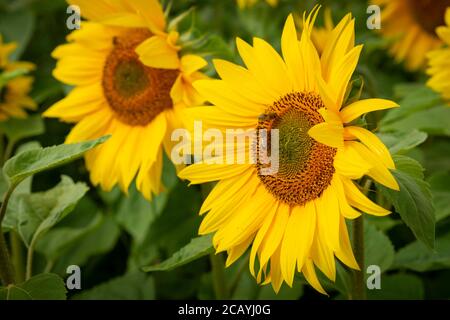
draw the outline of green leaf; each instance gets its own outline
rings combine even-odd
[[[430,184],[433,197],[433,201],[436,209],[436,221],[440,221],[450,216],[450,172],[438,172],[429,178],[428,181]]]
[[[137,273],[133,273],[117,278],[93,288],[75,296],[75,300],[155,300],[155,291],[153,278],[141,272]]]
[[[419,272],[446,269],[450,268],[450,233],[436,239],[436,246],[435,250],[431,250],[422,243],[418,241],[416,241],[399,250],[395,258],[394,264],[392,268],[395,269],[403,268],[413,270]]]
[[[437,135],[450,136],[450,126],[448,125],[450,122],[450,108],[445,103],[431,108],[412,113],[406,116],[399,118],[392,122],[386,123],[381,122],[380,127],[382,132],[393,131],[407,131],[413,128],[427,133],[431,135]],[[402,109],[402,107],[396,109]]]
[[[143,269],[145,272],[166,271],[170,271],[194,261],[214,252],[212,244],[212,236],[202,236],[194,239],[187,245],[174,254],[171,258],[155,266],[144,267]]]
[[[115,247],[120,235],[120,228],[111,216],[107,215],[102,215],[100,220],[94,217],[96,224],[91,226],[83,233],[76,238],[59,248],[58,257],[56,261],[52,260],[55,264],[53,271],[60,274],[65,274],[67,266],[72,265],[84,266],[92,260],[92,258],[103,255],[109,252]],[[52,241],[60,241],[60,239],[64,237],[64,230],[69,230],[73,232],[73,229],[63,229],[63,232],[58,228],[50,231],[42,241],[46,241],[41,244],[44,244]],[[40,250],[41,252],[46,249],[43,245]]]
[[[392,264],[394,260],[395,253],[394,248],[389,238],[382,232],[376,229],[377,228],[369,223],[365,223],[365,264],[366,268],[371,265],[375,265],[379,266],[382,272],[388,270]]]
[[[381,289],[367,290],[367,295],[368,299],[375,300],[420,300],[424,298],[424,285],[421,279],[415,275],[407,274],[397,274],[393,275],[383,275],[381,278]]]
[[[105,142],[109,137],[103,137],[96,140],[75,144],[67,144],[51,147],[26,151],[8,160],[4,167],[4,172],[11,183],[11,184],[16,185],[31,175],[41,172],[63,165],[80,157],[86,152]]]
[[[435,219],[434,208],[432,202],[432,197],[429,185],[423,179],[423,169],[418,162],[410,158],[403,156],[395,156],[394,159],[397,169],[393,173],[400,187],[400,191],[395,191],[379,185],[378,188],[387,199],[392,202],[396,210],[400,215],[402,219],[412,231],[416,237],[424,243],[430,248],[434,248],[435,228]]]
[[[31,189],[32,181],[33,177],[31,175],[17,187],[13,192],[7,208],[6,214],[2,223],[3,229],[4,231],[8,231],[14,229],[18,229],[19,208],[23,193],[24,194],[31,194]],[[40,148],[40,144],[36,141],[32,141],[27,143],[20,146],[17,150],[17,154],[29,150],[36,149]],[[4,175],[2,170],[0,170],[0,197],[3,198],[5,193],[9,187],[9,183]]]
[[[400,108],[397,108],[389,110],[381,121],[380,126],[383,131],[408,131],[412,128],[420,129],[415,126],[410,127],[406,127],[406,130],[401,130],[397,127],[395,125],[412,115],[419,113],[424,110],[426,111],[431,108],[441,103],[441,96],[423,84],[409,84],[407,85],[401,85],[396,87],[396,94],[402,98],[399,102]]]
[[[425,133],[414,129],[414,130],[407,132],[378,133],[378,135],[385,144],[389,149],[391,154],[402,154],[412,149],[426,141],[428,135]]]
[[[63,176],[61,182],[54,188],[45,192],[23,195],[21,201],[19,208],[18,229],[19,233],[27,246],[34,242],[71,212],[72,212],[79,200],[85,195],[89,188],[83,183],[74,184],[72,180],[68,177]]]
[[[12,285],[6,288],[0,288],[0,300],[66,300],[66,290],[64,282],[60,277],[54,274],[40,274],[21,284],[16,285]]]
[[[4,133],[10,141],[14,143],[19,141],[19,140],[40,135],[44,133],[45,130],[44,123],[40,115],[33,115],[23,119],[12,118],[6,121],[0,123],[0,131]]]
[[[123,226],[126,231],[130,233],[137,242],[140,243],[144,240],[147,232],[151,224],[162,211],[167,203],[167,194],[162,194],[154,197],[151,202],[147,201],[136,189],[134,185],[130,191],[128,196],[122,200],[119,206],[116,217],[119,224]]]

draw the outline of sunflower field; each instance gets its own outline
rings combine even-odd
[[[0,244],[0,300],[437,300],[450,298],[450,0],[0,0]]]

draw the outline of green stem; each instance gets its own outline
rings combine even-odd
[[[14,270],[4,236],[2,227],[2,223],[5,216],[8,203],[12,194],[15,189],[16,185],[12,185],[6,193],[0,209],[0,276],[4,285],[9,285],[15,283]]]
[[[24,281],[25,279],[25,267],[23,245],[18,235],[15,231],[11,230],[10,233],[11,255],[12,260],[16,275],[16,280],[20,283]]]
[[[364,258],[364,219],[363,215],[353,221],[353,248],[357,262],[361,270],[353,270],[353,283],[351,297],[352,300],[366,300],[365,279],[364,273],[365,267]]]
[[[25,279],[28,280],[32,277],[33,261],[35,244],[36,244],[35,238],[34,236],[28,248],[27,255],[26,271],[26,275]]]
[[[15,142],[13,141],[8,141],[6,148],[3,155],[2,162],[1,162],[2,164],[6,163],[6,162],[11,156],[14,149]]]
[[[356,260],[361,270],[353,270],[353,279],[352,290],[351,294],[350,299],[355,300],[366,300],[365,268],[365,250],[364,227],[364,215],[362,215],[353,221],[353,248]],[[372,182],[370,179],[367,179],[364,184],[363,193],[367,196],[369,192]]]
[[[218,300],[226,300],[228,297],[228,292],[225,279],[225,268],[223,259],[221,254],[210,254],[210,258],[212,269],[213,284],[216,298]]]

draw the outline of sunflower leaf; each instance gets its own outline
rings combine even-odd
[[[155,300],[155,285],[152,277],[140,272],[136,273],[132,273],[113,279],[112,280],[101,284],[74,297],[75,300],[110,300],[108,301],[117,300]]]
[[[212,236],[202,236],[194,239],[187,245],[174,254],[172,257],[161,263],[155,266],[144,267],[143,269],[145,272],[166,271],[170,271],[203,257],[214,252],[214,249],[212,245]]]
[[[436,218],[435,217],[435,210],[432,201],[432,196],[429,184],[423,180],[424,176],[422,166],[416,161],[405,156],[394,156],[397,170],[392,171],[400,187],[400,191],[391,190],[378,184],[379,189],[386,198],[392,203],[396,210],[400,215],[402,219],[415,235],[417,239],[421,241],[430,248],[434,248]]]
[[[434,251],[426,247],[422,242],[416,241],[402,248],[397,252],[392,269],[401,269],[399,268],[409,269],[417,272],[421,272],[438,270],[442,270],[450,268],[450,233],[436,239],[436,247]]]
[[[4,166],[4,172],[11,185],[16,185],[28,177],[41,172],[46,171],[65,164],[79,158],[86,152],[105,142],[110,137],[106,136],[95,140],[74,144],[67,144],[45,148],[29,150],[21,153],[7,161]]]
[[[55,274],[51,274],[41,274],[34,277],[21,284],[13,285],[6,288],[0,288],[0,300],[66,300],[66,290],[64,282],[62,278]]]
[[[401,154],[406,152],[412,149],[426,141],[428,135],[424,132],[415,129],[407,132],[397,132],[383,133],[377,134],[380,138],[386,145],[391,153],[392,154]]]
[[[34,115],[28,117],[24,119],[20,119],[12,118],[0,123],[0,129],[7,137],[10,141],[14,143],[22,139],[28,138],[40,135],[44,133],[45,131],[44,123],[42,117],[39,115]]]
[[[19,233],[27,246],[32,242],[38,239],[71,212],[72,212],[79,200],[85,195],[89,188],[83,183],[75,183],[68,177],[63,176],[61,182],[54,188],[48,191],[40,193],[26,194],[22,195],[19,207],[17,222],[19,223],[17,227]]]

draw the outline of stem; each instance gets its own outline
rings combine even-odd
[[[11,255],[12,260],[16,273],[16,280],[20,283],[24,281],[25,279],[25,267],[23,251],[23,246],[21,241],[18,235],[15,231],[11,230],[10,233]]]
[[[355,257],[358,264],[360,268],[360,271],[356,270],[353,271],[353,284],[351,298],[353,300],[366,300],[365,279],[364,273],[365,267],[364,258],[364,219],[363,215],[353,221],[353,249],[355,253]]]
[[[356,260],[361,270],[353,270],[353,279],[352,290],[350,298],[353,300],[366,300],[365,270],[365,255],[364,222],[364,216],[362,215],[353,221],[353,248],[355,255]],[[369,192],[372,182],[369,178],[364,184],[363,193],[367,196]]]
[[[220,254],[216,254],[212,253],[214,254],[210,254],[210,258],[212,269],[213,284],[216,298],[218,300],[223,300],[227,299],[228,294],[227,289],[225,278],[225,271],[223,258]]]
[[[35,243],[36,243],[35,239],[36,239],[34,236],[28,248],[27,254],[26,273],[26,280],[29,280],[32,276],[33,260]]]
[[[6,162],[11,156],[14,149],[14,145],[15,145],[14,141],[8,141],[6,148],[3,155],[2,164],[6,163]]]
[[[9,253],[4,236],[2,227],[2,223],[5,216],[8,203],[12,194],[15,189],[16,185],[12,185],[6,193],[0,209],[0,276],[2,280],[3,284],[7,286],[15,283],[14,270],[13,266],[10,259]]]

